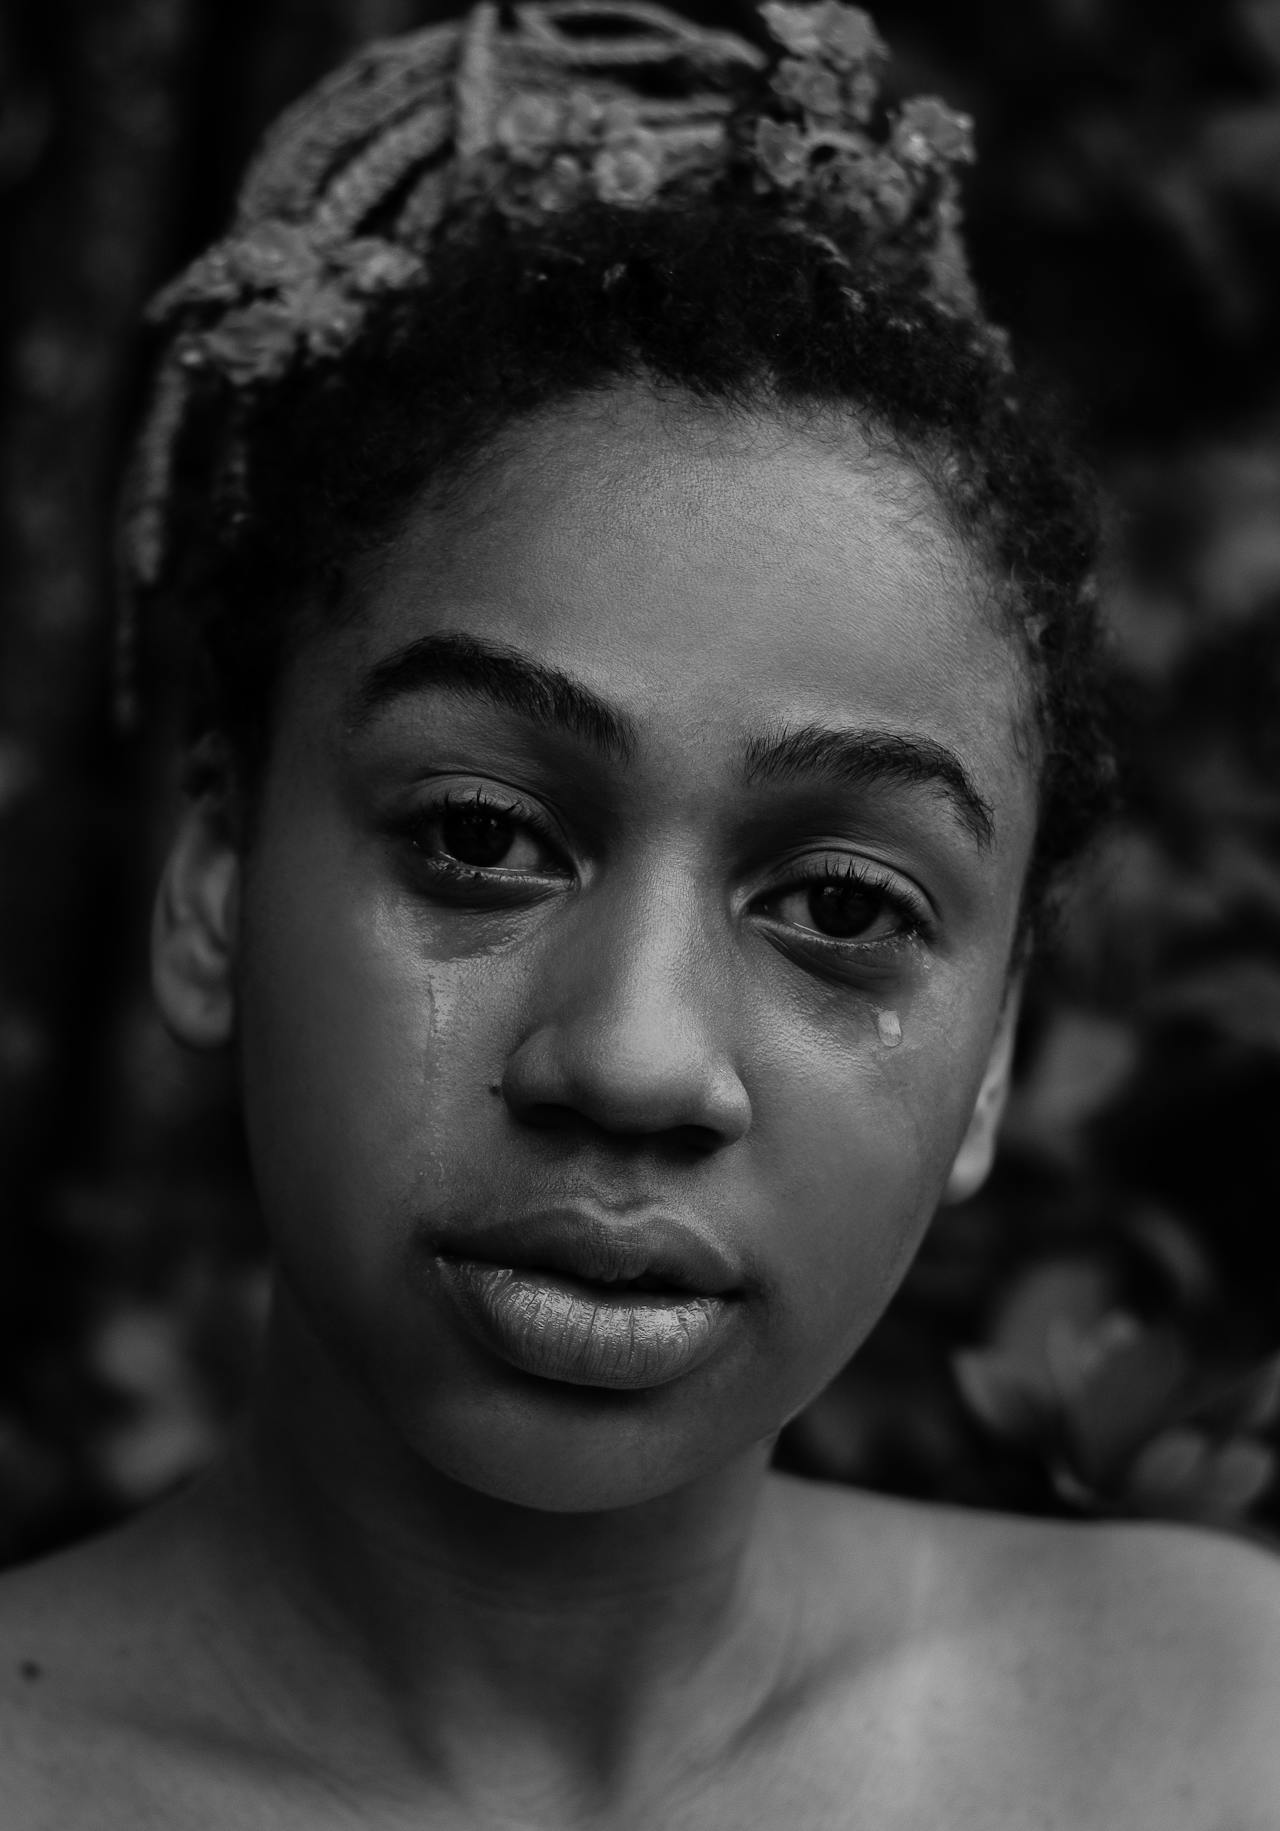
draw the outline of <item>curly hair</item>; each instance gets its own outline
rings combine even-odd
[[[994,602],[1025,666],[1038,750],[1039,823],[1023,901],[1024,939],[1042,923],[1056,882],[1093,836],[1110,803],[1114,770],[1104,711],[1105,649],[1096,599],[1098,524],[1094,485],[1033,394],[1018,388],[1000,332],[932,289],[918,260],[902,259],[902,239],[868,232],[866,214],[831,207],[829,197],[807,213],[781,210],[751,193],[685,187],[635,207],[586,196],[536,215],[472,208],[463,231],[441,240],[418,282],[384,289],[362,303],[358,330],[343,345],[247,390],[214,369],[191,374],[166,476],[167,564],[151,595],[171,602],[194,639],[187,737],[221,733],[250,791],[269,758],[274,690],[292,647],[318,617],[340,615],[351,563],[393,539],[415,498],[453,484],[512,421],[629,382],[646,383],[745,413],[836,412],[868,438],[912,462],[995,587]]]

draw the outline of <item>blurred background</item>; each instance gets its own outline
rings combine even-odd
[[[941,1217],[899,1298],[851,1369],[786,1432],[778,1455],[789,1468],[921,1496],[1044,1514],[1183,1518],[1280,1542],[1280,594],[1280,0],[883,0],[875,15],[895,51],[894,90],[936,92],[978,117],[980,160],[967,193],[976,270],[991,312],[1012,330],[1019,359],[1054,377],[1102,471],[1113,506],[1115,558],[1108,593],[1122,657],[1130,795],[1120,827],[1076,891],[1061,948],[1033,985],[1003,1157],[985,1193]],[[260,131],[279,109],[360,42],[446,16],[431,0],[9,0],[0,15],[0,877],[0,1563],[64,1543],[166,1492],[215,1454],[243,1392],[265,1303],[266,1271],[224,1064],[183,1057],[159,1029],[146,989],[149,900],[176,794],[167,707],[138,738],[113,734],[110,701],[112,508],[151,353],[139,316],[148,294],[224,227],[236,178]],[[703,0],[690,15],[732,26],[746,0]]]

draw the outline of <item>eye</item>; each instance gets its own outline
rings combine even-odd
[[[431,872],[446,877],[476,881],[565,875],[562,868],[551,863],[553,852],[545,821],[527,806],[497,800],[480,789],[450,792],[430,807],[418,811],[406,827],[410,843]]]
[[[816,860],[792,886],[769,894],[764,903],[765,912],[827,944],[866,950],[895,946],[926,931],[929,919],[923,900],[911,894],[896,878],[860,860],[839,856]]]

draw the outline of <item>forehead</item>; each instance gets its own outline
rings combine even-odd
[[[987,606],[989,582],[949,528],[929,485],[908,461],[845,427],[735,413],[629,386],[514,426],[444,498],[420,502],[374,570],[356,588],[362,614],[343,631],[332,686],[433,629],[461,630],[521,650],[579,677],[633,714],[656,748],[699,744],[710,762],[718,739],[735,744],[765,723],[816,721],[930,735],[960,753],[994,806],[1035,798],[1017,735],[1024,689],[1019,657]]]

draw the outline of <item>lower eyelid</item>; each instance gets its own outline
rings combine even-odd
[[[843,953],[884,954],[921,941],[924,937],[920,924],[916,920],[894,915],[894,928],[885,933],[843,937],[825,934],[819,929],[779,917],[768,918],[793,935],[802,938],[805,945]]]

